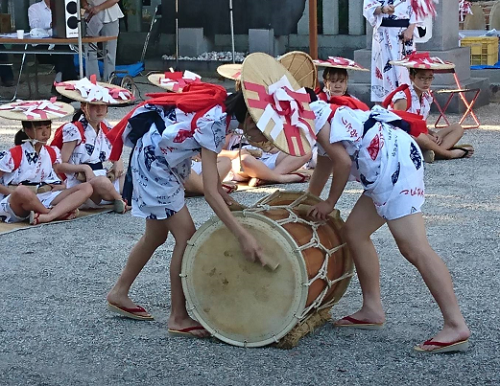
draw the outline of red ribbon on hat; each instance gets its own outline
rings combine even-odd
[[[416,65],[422,66],[421,68],[431,69],[431,64],[450,64],[450,62],[447,62],[437,57],[430,57],[430,54],[427,52],[413,52],[403,60],[409,63],[412,62]]]
[[[189,84],[197,83],[201,80],[198,78],[193,79],[189,78],[184,78],[182,72],[165,72],[165,78],[163,79],[159,78],[159,84],[162,84],[163,81],[172,81],[173,84],[172,89],[175,93],[176,92],[180,91]]]
[[[296,103],[291,104],[291,101],[276,100],[274,94],[269,94],[263,85],[244,81],[245,89],[257,93],[258,99],[253,99],[247,98],[248,107],[265,110],[269,105],[284,120],[283,129],[291,156],[301,156],[305,155],[304,147],[300,133],[301,128],[296,124],[299,122],[306,127],[311,137],[316,139],[316,135],[307,120],[314,120],[315,116],[314,112],[309,110],[305,110],[304,103],[310,103],[310,98],[308,94],[296,92],[286,87],[281,87]],[[295,151],[295,142],[298,146],[299,154]]]

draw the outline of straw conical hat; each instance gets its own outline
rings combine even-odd
[[[151,83],[168,91],[175,92],[182,92],[183,88],[187,85],[191,83],[198,82],[201,80],[201,76],[187,70],[183,72],[174,72],[156,73],[148,75],[148,81]]]
[[[279,58],[280,63],[290,72],[297,81],[301,87],[307,87],[313,89],[317,86],[317,70],[312,58],[307,53],[299,51],[293,51],[284,55]]]
[[[303,87],[302,89],[293,76],[275,58],[263,53],[253,53],[246,58],[243,64],[241,77],[243,94],[250,114],[259,129],[268,140],[277,148],[290,155],[301,156],[310,152],[312,145],[315,141],[314,126],[315,117],[309,106],[309,96]]]
[[[360,71],[370,71],[363,67],[354,61],[353,60],[341,57],[334,57],[330,56],[327,60],[314,60],[314,64],[319,67],[324,67],[337,68],[349,70]]]
[[[219,66],[217,69],[218,74],[225,78],[230,79],[235,81],[240,79],[241,75],[242,64],[226,64]]]
[[[451,62],[443,60],[437,57],[430,57],[429,52],[421,52],[419,53],[415,52],[401,60],[393,61],[389,63],[393,65],[402,66],[408,68],[422,69],[435,70],[450,70],[455,68],[455,64]]]
[[[56,84],[56,90],[62,95],[73,100],[93,104],[114,105],[127,104],[135,99],[129,90],[109,83],[100,82],[96,82],[94,76],[92,76],[91,80],[84,78],[77,81],[67,81]]]
[[[69,104],[61,102],[45,100],[35,100],[33,101],[18,101],[6,104],[0,106],[0,117],[6,119],[22,121],[32,121],[32,122],[53,120],[65,117],[72,114],[74,112],[74,108]]]

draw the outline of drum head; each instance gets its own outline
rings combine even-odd
[[[214,336],[227,343],[238,346],[251,347],[260,347],[276,342],[285,335],[297,324],[298,318],[305,306],[308,293],[306,284],[308,279],[305,264],[293,238],[271,220],[259,214],[237,212],[233,214],[238,220],[259,242],[267,259],[280,264],[274,271],[248,261],[243,256],[238,241],[222,222],[215,217],[203,225],[192,238],[184,254],[181,277],[188,308],[199,322]]]

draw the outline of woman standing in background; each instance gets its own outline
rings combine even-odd
[[[88,25],[87,30],[92,36],[119,36],[119,19],[125,16],[118,5],[119,0],[81,0],[81,3],[86,12],[86,21]],[[104,70],[102,78],[103,81],[108,81],[111,75],[115,71],[117,44],[117,39],[103,43],[104,53]],[[88,45],[86,49],[87,62],[86,63],[86,74],[88,78],[95,73],[99,81],[101,78],[98,63],[96,46]],[[93,21],[92,25],[88,24]]]
[[[416,25],[421,22],[415,16],[410,1],[394,4],[396,0],[364,0],[363,15],[373,28],[371,75],[371,102],[380,103],[385,99],[386,95],[396,89],[400,84],[411,84],[407,68],[391,66],[390,61],[399,60],[412,53],[416,49],[413,40]]]

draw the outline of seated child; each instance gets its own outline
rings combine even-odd
[[[56,169],[58,173],[65,175],[68,187],[76,186],[85,181],[90,183],[93,188],[93,194],[83,206],[89,208],[97,208],[101,205],[113,204],[114,211],[121,214],[126,212],[128,208],[120,193],[120,183],[124,174],[124,168],[122,159],[112,163],[111,169],[107,170],[103,163],[108,161],[112,148],[111,141],[108,137],[111,126],[105,119],[108,112],[108,105],[113,102],[98,100],[88,101],[78,92],[74,90],[67,90],[61,86],[57,86],[57,91],[68,97],[81,102],[81,109],[74,115],[72,122],[65,124],[55,136],[53,144],[61,148],[62,163]],[[97,93],[106,88],[101,84],[93,84],[86,79],[77,82],[77,91],[81,82],[90,88],[89,92]]]
[[[28,220],[31,226],[56,220],[67,220],[75,218],[78,214],[78,207],[93,194],[91,184],[84,184],[67,189],[56,174],[54,167],[61,162],[59,149],[45,145],[51,135],[51,119],[62,117],[73,111],[72,106],[61,103],[51,103],[47,101],[33,101],[12,103],[0,107],[0,116],[9,119],[22,120],[22,128],[15,136],[15,147],[5,152],[0,152],[0,219],[6,222],[20,222]]]
[[[315,60],[314,62],[317,67],[324,67],[323,76],[323,89],[316,89],[316,93],[319,99],[329,103],[333,103],[337,105],[344,105],[352,108],[366,111],[369,110],[368,106],[352,95],[348,93],[348,84],[349,76],[348,71],[369,71],[352,60],[340,57],[329,57],[328,61],[320,60]]]
[[[257,187],[269,183],[300,183],[307,182],[311,176],[305,173],[298,172],[311,158],[311,153],[298,157],[289,155],[273,147],[263,150],[253,145],[244,139],[240,142],[235,134],[229,134],[232,138],[236,137],[236,140],[230,150],[222,150],[221,155],[232,159],[232,170],[233,180],[241,182],[248,181],[249,187]],[[239,149],[241,145],[241,152]]]
[[[433,97],[430,90],[434,76],[434,69],[444,69],[453,68],[454,64],[449,62],[445,62],[438,58],[431,58],[428,53],[414,53],[410,57],[393,63],[399,65],[409,68],[411,84],[401,86],[388,96],[383,103],[384,107],[396,110],[411,112],[422,116],[424,120],[428,117],[433,101]],[[474,152],[474,148],[470,145],[456,145],[458,141],[462,138],[464,131],[460,124],[453,124],[448,127],[434,131],[430,129],[427,134],[421,134],[415,138],[416,142],[424,152],[426,162],[433,162],[434,158],[443,159],[470,158]]]
[[[241,182],[248,181],[249,187],[255,187],[263,185],[267,183],[300,183],[308,181],[311,176],[296,171],[300,169],[311,159],[312,153],[301,157],[292,157],[280,151],[274,147],[270,147],[267,151],[263,151],[252,145],[245,139],[241,139],[241,134],[242,124],[240,124],[233,118],[230,123],[233,124],[232,133],[227,136],[225,146],[219,155],[230,158],[232,165],[232,176],[234,181]],[[242,66],[239,64],[226,64],[218,67],[217,71],[221,76],[235,81],[235,88],[236,92],[241,91],[241,70]]]

